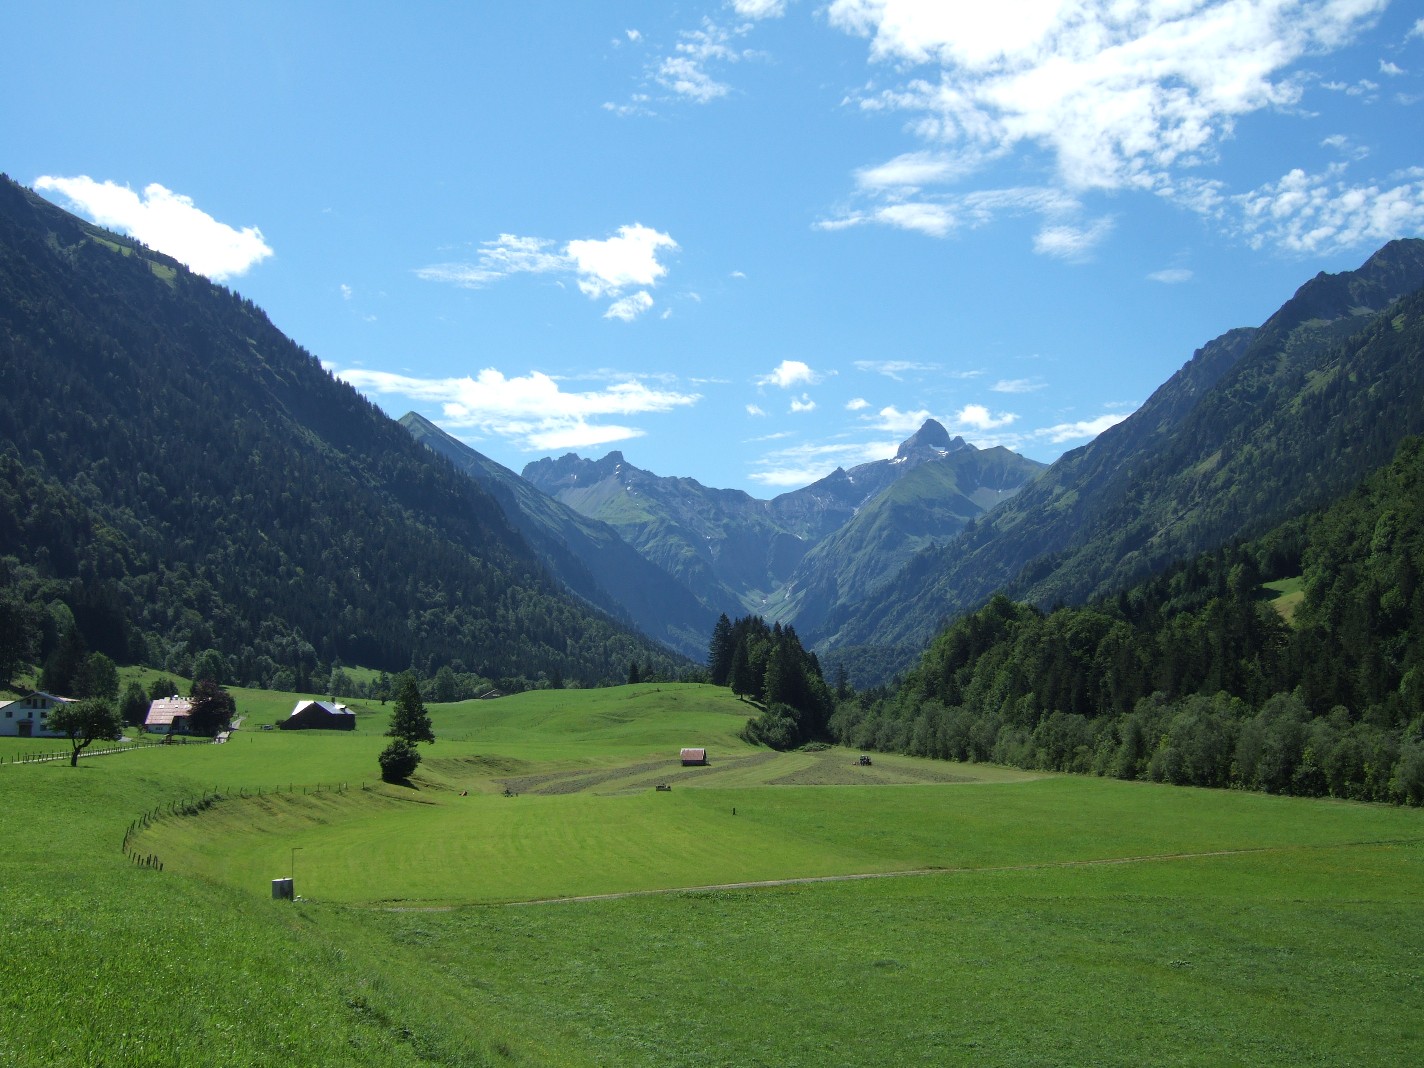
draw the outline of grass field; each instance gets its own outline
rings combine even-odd
[[[1424,1061],[1424,812],[1402,809],[1027,773],[879,755],[865,768],[846,750],[772,755],[736,740],[749,708],[709,686],[643,686],[550,692],[431,709],[438,738],[410,787],[373,783],[386,713],[373,706],[353,734],[241,731],[225,746],[164,747],[65,764],[0,766],[0,878],[8,905],[0,917],[8,983],[0,985],[0,1064],[437,1064],[684,1065],[973,1064],[1404,1064]],[[132,819],[162,810],[130,845],[163,861],[163,871],[135,867],[119,848]],[[291,710],[290,695],[247,695],[256,722]],[[272,902],[269,882],[294,866],[300,902]],[[681,769],[677,749],[707,745],[711,767]],[[171,805],[207,794],[219,799],[192,815],[167,814]]]
[[[1265,583],[1263,588],[1270,592],[1270,603],[1287,623],[1293,622],[1295,613],[1303,602],[1305,594],[1302,577],[1299,576]]]

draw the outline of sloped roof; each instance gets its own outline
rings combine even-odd
[[[162,726],[171,726],[176,718],[187,717],[191,712],[192,702],[188,699],[176,695],[152,701],[144,722],[145,727]]]
[[[290,716],[294,717],[314,706],[331,715],[356,715],[346,705],[326,701],[314,700],[301,700],[296,703]]]
[[[37,690],[31,692],[24,697],[7,701],[0,702],[0,710],[10,705],[18,705],[35,698],[43,698],[56,705],[74,703],[78,699],[58,696]]]

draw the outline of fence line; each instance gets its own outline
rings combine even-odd
[[[122,853],[137,866],[163,871],[163,863],[157,855],[132,849],[130,843],[134,837],[161,819],[196,816],[221,801],[236,798],[245,799],[285,793],[293,796],[299,788],[304,796],[325,793],[343,794],[350,788],[347,782],[331,784],[288,784],[285,790],[280,784],[274,787],[230,787],[225,795],[216,786],[194,799],[172,801],[155,807],[136,818],[128,825],[121,844]],[[364,781],[359,789],[365,791],[369,788]]]
[[[79,755],[81,759],[94,756],[107,755],[165,746],[189,744],[187,739],[180,739],[175,742],[137,740],[125,745],[115,745],[101,749],[86,748],[80,751]],[[57,750],[12,755],[0,754],[0,765],[33,764],[62,760],[69,761],[73,751]]]

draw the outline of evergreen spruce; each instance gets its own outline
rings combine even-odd
[[[417,680],[412,673],[406,672],[397,678],[395,702],[387,736],[404,740],[413,746],[420,742],[434,743],[435,739],[432,723],[426,711]]]

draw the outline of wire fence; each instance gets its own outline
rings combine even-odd
[[[56,748],[38,752],[9,754],[0,752],[0,765],[9,764],[30,764],[50,762],[59,760],[68,761],[72,758],[72,750]],[[113,745],[98,749],[90,747],[81,750],[79,754],[81,759],[92,757],[160,747],[167,744],[185,744],[188,739],[179,739],[172,743],[161,741],[137,740],[121,745]]]
[[[173,801],[157,806],[134,819],[127,827],[121,846],[123,854],[137,866],[162,871],[164,866],[160,857],[152,853],[144,853],[132,846],[136,836],[156,823],[163,820],[197,816],[221,801],[298,794],[313,796],[323,794],[343,794],[353,788],[346,782],[328,784],[321,783],[229,788],[225,793],[216,786],[195,798]],[[364,791],[370,789],[370,784],[363,782],[358,789]]]

